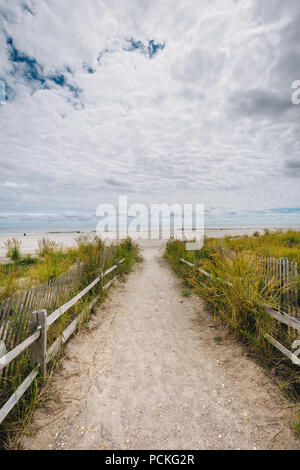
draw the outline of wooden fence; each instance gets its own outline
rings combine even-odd
[[[265,304],[263,306],[267,314],[274,318],[276,320],[299,332],[300,332],[300,319],[295,316],[282,311],[281,305],[278,306],[278,311],[269,305]],[[287,357],[296,365],[300,366],[300,340],[295,340],[292,345],[292,349],[297,351],[293,352],[290,351],[278,341],[270,335],[266,333],[265,337],[267,341],[268,341],[282,353]],[[180,257],[180,261],[185,264],[192,268],[197,269],[200,273],[209,278],[213,278],[211,274],[204,270],[199,268],[193,264],[187,261]],[[283,282],[287,282],[286,279],[289,276],[286,276],[287,272],[285,267],[280,269],[280,262],[277,273],[282,276],[284,272]],[[265,264],[271,277],[269,266],[271,265],[273,268],[273,261],[269,262],[268,260],[262,259]],[[293,297],[293,302],[295,298],[296,298],[298,303],[298,289],[296,291],[297,297]],[[232,286],[231,282],[225,281],[228,285]],[[292,284],[291,288],[294,292],[294,287]],[[298,314],[299,310],[297,309],[296,313]],[[295,264],[293,266],[295,269]],[[295,311],[291,308],[289,309]],[[286,295],[285,293],[282,295]]]
[[[82,278],[84,266],[77,258],[76,267],[65,273],[44,283],[27,290],[19,291],[12,295],[11,297],[0,302],[0,337],[1,349],[10,351],[27,337],[30,323],[31,311],[45,308],[51,311],[56,309],[60,303],[64,302],[71,292],[77,289]]]
[[[283,310],[293,316],[300,317],[299,295],[298,294],[299,288],[298,263],[291,261],[287,258],[275,259],[277,258],[258,258],[264,269],[267,281],[271,281],[271,279],[277,279],[282,292],[279,298],[278,307],[279,310]]]
[[[0,372],[8,368],[12,362],[25,351],[29,349],[30,355],[30,361],[33,368],[29,374],[13,393],[0,410],[0,423],[3,421],[35,379],[39,373],[44,377],[47,371],[46,366],[59,351],[62,346],[74,332],[79,325],[96,302],[97,298],[91,301],[86,309],[73,320],[63,332],[59,338],[47,349],[47,329],[52,324],[73,306],[77,302],[89,292],[96,284],[100,283],[101,290],[105,291],[116,280],[116,275],[108,282],[103,285],[103,281],[106,276],[115,271],[119,272],[119,265],[126,260],[122,259],[103,273],[102,272],[86,287],[73,298],[54,310],[49,316],[45,308],[32,311],[30,307],[38,305],[40,308],[41,304],[37,299],[34,303],[27,301],[25,303],[21,292],[17,308],[11,320],[12,324],[9,329],[13,331],[13,325],[15,325],[15,318],[21,318],[20,313],[24,311],[24,318],[23,323],[29,322],[28,327],[31,333],[29,336],[8,352],[0,358]],[[68,273],[67,279],[77,280],[78,276],[78,272],[81,268],[78,262],[76,272]],[[54,296],[59,293],[55,288],[50,296]],[[50,282],[40,289],[44,289],[48,292],[47,288]],[[60,281],[56,281],[54,285],[65,284]],[[31,298],[33,293],[25,298]],[[25,331],[24,325],[20,328]],[[45,295],[43,299],[49,299]]]

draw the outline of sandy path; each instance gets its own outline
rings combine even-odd
[[[158,248],[148,247],[143,250],[145,262],[130,275],[126,283],[111,292],[110,297],[89,323],[89,327],[69,343],[66,349],[66,357],[62,362],[62,370],[56,373],[51,385],[54,395],[45,408],[39,409],[34,418],[32,437],[24,438],[23,446],[27,449],[225,449],[300,448],[288,425],[292,415],[288,404],[260,367],[242,355],[241,346],[230,339],[223,327],[214,325],[212,319],[204,310],[199,297],[182,298],[181,285],[162,258]],[[219,346],[214,340],[217,335],[225,339]]]

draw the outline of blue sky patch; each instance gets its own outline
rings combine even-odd
[[[111,51],[108,49],[104,49],[104,50],[100,52],[97,58],[97,61],[100,65],[102,57],[106,54],[110,52],[114,52],[115,51]]]
[[[4,80],[2,79],[0,79],[0,103],[1,103],[5,102],[6,98],[6,84]]]
[[[63,74],[59,74],[55,76],[50,76],[49,79],[58,85],[63,87],[65,84],[65,78]]]
[[[154,40],[150,40],[148,46],[148,53],[150,58],[155,55],[158,51],[164,49],[165,45],[165,43],[155,43]]]
[[[129,43],[128,47],[124,48],[124,50],[130,51],[139,50],[143,54],[151,58],[156,55],[158,51],[164,49],[165,45],[165,43],[157,43],[153,40],[146,41],[145,45],[142,41],[139,40],[137,41],[132,38],[131,39],[127,39],[125,40]]]

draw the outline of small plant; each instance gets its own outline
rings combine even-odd
[[[257,231],[256,230],[253,234],[253,236],[257,238],[260,237],[260,233]]]
[[[8,239],[4,244],[7,251],[6,254],[6,256],[14,261],[18,261],[21,257],[20,249],[21,245],[21,242],[15,238],[11,238],[13,239]]]
[[[215,343],[220,344],[222,343],[223,339],[222,337],[218,336],[214,337],[214,339]]]

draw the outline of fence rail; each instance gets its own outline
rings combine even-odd
[[[263,306],[267,314],[268,314],[278,321],[300,332],[300,318],[293,316],[281,311],[281,305],[279,305],[279,310],[275,310],[272,306],[265,304]],[[269,334],[265,334],[265,339],[267,340],[287,357],[295,364],[300,366],[300,359],[298,356],[298,352],[300,356],[300,350],[297,351],[297,355],[289,350]],[[213,278],[211,274],[199,268],[194,264],[189,262],[182,258],[180,258],[180,261],[190,267],[198,270],[202,274],[209,278]],[[294,350],[300,346],[300,341],[295,341],[292,346]],[[228,285],[232,286],[231,282],[225,281]],[[281,273],[280,269],[278,272]]]
[[[275,259],[277,258],[261,258],[260,256],[259,261],[264,269],[265,275],[267,280],[276,279],[283,292],[282,293],[279,298],[278,307],[279,310],[283,309],[289,314],[300,318],[299,294],[298,296],[299,286],[298,263],[291,261],[287,258]]]
[[[102,273],[91,283],[73,298],[57,309],[48,316],[46,309],[31,311],[30,320],[31,330],[33,330],[31,335],[0,358],[0,371],[10,365],[12,361],[18,357],[23,352],[28,349],[30,350],[31,362],[34,367],[30,373],[14,392],[0,410],[0,424],[10,412],[25,392],[30,386],[40,372],[42,376],[46,375],[46,364],[51,361],[59,351],[61,347],[70,337],[87,314],[86,310],[79,314],[67,327],[63,332],[60,337],[56,339],[52,345],[47,349],[47,329],[52,324],[85,295],[97,284],[100,282],[103,291],[107,290],[115,280],[117,275],[103,286],[103,280],[106,276],[116,270],[119,271],[119,265],[125,261],[125,257],[121,261],[116,260],[116,264]],[[92,309],[97,299],[96,297],[88,304],[88,312]]]

